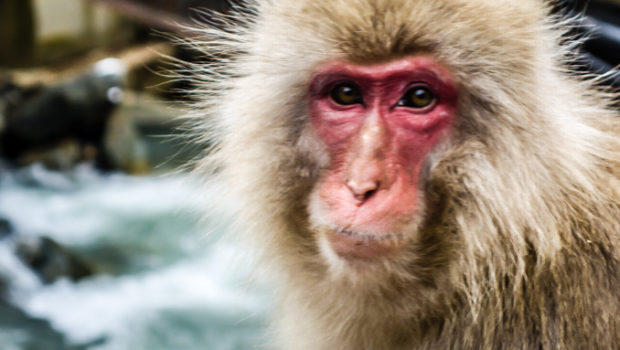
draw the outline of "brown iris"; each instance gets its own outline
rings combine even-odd
[[[435,95],[428,87],[421,85],[423,86],[415,86],[408,90],[405,94],[399,101],[397,105],[407,107],[419,109],[428,107],[434,103],[436,99]]]
[[[337,84],[331,91],[330,94],[331,99],[336,103],[340,105],[349,105],[358,104],[362,103],[362,97],[361,92],[359,88],[356,84],[348,82]]]

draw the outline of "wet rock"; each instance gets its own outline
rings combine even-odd
[[[9,285],[8,281],[1,276],[0,277],[0,301],[3,300],[5,300],[7,297]]]
[[[51,283],[62,277],[66,277],[72,280],[79,280],[89,276],[93,275],[94,271],[88,264],[76,255],[48,237],[21,237],[17,242],[17,254],[23,262],[35,271],[44,283]]]
[[[14,232],[14,229],[10,221],[7,219],[0,217],[0,239],[6,237],[10,235]]]
[[[0,89],[0,113],[3,125],[0,131],[0,148],[4,157],[19,165],[47,159],[58,159],[60,169],[63,162],[75,162],[75,157],[79,160],[93,157],[100,168],[107,169],[108,162],[103,151],[103,139],[108,117],[122,98],[122,87],[123,65],[117,60],[109,59],[98,62],[91,71],[70,79],[47,86],[23,87],[14,84],[6,83],[6,88]],[[50,149],[55,151],[50,155]]]
[[[53,329],[49,322],[45,320],[32,317],[16,307],[5,301],[0,300],[0,340],[2,343],[1,349],[15,349],[32,350],[51,349],[58,350],[84,350],[88,349],[90,344],[73,345],[68,342],[65,336]],[[97,339],[97,343],[93,342],[93,345],[100,345],[104,342]]]

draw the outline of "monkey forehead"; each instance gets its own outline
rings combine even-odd
[[[534,72],[535,54],[547,44],[542,42],[543,18],[547,11],[543,1],[535,0],[512,1],[504,0],[336,0],[324,1],[277,0],[261,2],[266,17],[258,24],[260,44],[256,50],[277,69],[282,70],[284,62],[295,62],[284,68],[290,67],[292,71],[299,72],[299,63],[308,63],[305,68],[329,58],[339,57],[349,62],[366,63],[376,63],[399,57],[405,57],[414,54],[430,54],[453,67],[456,75],[479,76],[483,73],[487,79],[491,78],[500,83],[510,75],[528,76]],[[274,38],[281,38],[284,45],[274,45]],[[476,83],[467,78],[463,83]]]
[[[320,88],[323,81],[327,80],[331,77],[353,78],[362,80],[373,81],[384,81],[396,78],[410,78],[437,81],[443,85],[454,86],[454,79],[449,69],[444,66],[429,56],[423,55],[398,59],[382,63],[368,64],[361,64],[338,60],[329,61],[322,64],[317,68],[313,77],[313,81],[312,88]]]

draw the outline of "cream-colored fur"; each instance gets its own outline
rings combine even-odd
[[[592,79],[570,72],[571,40],[563,35],[570,21],[552,17],[542,0],[265,0],[222,20],[231,24],[223,29],[197,29],[207,39],[194,44],[208,54],[222,59],[213,64],[195,66],[201,101],[193,113],[196,133],[216,144],[201,165],[223,181],[238,205],[239,228],[262,254],[264,267],[280,273],[279,303],[275,322],[277,348],[286,349],[607,349],[620,347],[620,117],[611,105],[614,96],[595,86]],[[306,95],[311,74],[322,62],[337,59],[360,63],[374,63],[423,52],[450,68],[460,89],[456,129],[449,146],[432,153],[423,196],[425,204],[414,237],[400,254],[380,262],[352,266],[325,252],[312,229],[320,224],[309,198],[330,160],[308,122]]]

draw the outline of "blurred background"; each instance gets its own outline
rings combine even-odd
[[[0,0],[0,350],[128,349],[171,350],[213,349],[254,349],[270,341],[265,330],[271,304],[269,287],[260,281],[247,282],[254,262],[225,232],[232,220],[225,211],[205,213],[206,203],[223,197],[182,169],[203,150],[184,141],[180,118],[193,84],[187,79],[169,79],[170,57],[192,62],[210,60],[199,53],[171,41],[172,36],[189,39],[194,35],[185,26],[210,19],[207,10],[229,11],[234,1],[205,0]],[[568,14],[585,14],[572,32],[589,38],[584,44],[576,67],[584,72],[606,73],[620,62],[620,1],[558,1],[556,10]],[[600,83],[617,88],[620,84],[616,75],[607,74]]]
[[[202,16],[194,8],[228,11],[229,3],[213,0],[139,1],[97,0],[0,0],[0,350],[128,349],[251,349],[267,342],[265,321],[270,301],[259,282],[249,283],[251,259],[223,234],[230,220],[225,213],[205,213],[206,202],[222,199],[209,188],[181,169],[202,151],[179,137],[183,106],[190,102],[182,91],[192,88],[190,82],[166,78],[170,66],[168,56],[194,62],[206,59],[198,53],[171,42],[171,36],[187,38],[189,32],[182,27]]]

